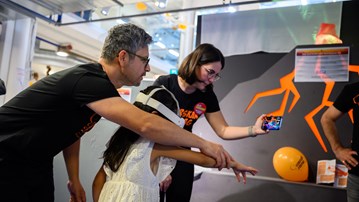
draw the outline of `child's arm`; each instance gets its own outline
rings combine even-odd
[[[155,144],[151,155],[151,160],[152,160],[161,156],[171,158],[193,164],[199,165],[205,167],[211,167],[211,168],[215,167],[216,161],[212,158],[203,154],[204,153],[193,151],[179,147],[167,146],[159,144]],[[241,173],[243,177],[243,182],[246,183],[246,172],[248,172],[254,175],[258,172],[258,170],[252,167],[247,166],[236,161],[232,160],[230,163],[230,166],[233,170],[236,176],[238,181],[240,182]]]
[[[96,202],[100,199],[99,198],[100,194],[105,182],[106,182],[106,174],[103,168],[103,166],[101,166],[99,170],[94,179],[92,186],[92,191],[93,201]]]
[[[254,175],[258,173],[258,170],[252,167],[248,166],[247,166],[236,161],[231,161],[230,164],[230,166],[235,174],[237,178],[238,182],[240,182],[240,175],[242,174],[243,178],[243,182],[245,185],[246,181],[246,172],[248,172]]]
[[[151,156],[151,160],[157,158],[161,156],[171,158],[193,164],[199,165],[205,167],[215,167],[216,163],[215,159],[212,158],[203,154],[203,153],[193,151],[179,147],[169,146],[159,144],[155,144],[153,148]]]

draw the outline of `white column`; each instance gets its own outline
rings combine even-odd
[[[186,31],[185,29],[181,34],[180,47],[179,65],[187,55],[191,53],[193,51],[195,47],[195,43],[197,27],[196,11],[194,10],[195,11],[182,12],[181,11],[180,16],[181,20],[187,25]],[[183,6],[183,8],[187,8],[194,7],[201,5],[206,5],[210,3],[214,3],[213,1],[199,0],[197,1],[184,1]],[[214,2],[217,3],[219,2]],[[196,4],[198,3],[199,5]]]
[[[15,20],[10,20],[5,22],[6,26],[6,30],[3,32],[5,37],[1,37],[3,44],[2,56],[0,56],[1,60],[0,76],[4,80],[6,87],[7,91],[5,95],[0,97],[0,104],[2,104],[9,100],[17,94],[28,86],[29,78],[30,78],[31,64],[32,59],[34,50],[34,44],[36,36],[35,33],[36,26],[35,25],[35,19],[29,18],[22,18]]]
[[[183,21],[187,26],[187,28],[182,32],[181,33],[180,44],[180,48],[178,64],[179,64],[178,67],[179,67],[183,60],[195,47],[194,48],[195,43],[194,39],[195,39],[196,28],[195,19],[195,11],[187,11],[189,12],[184,12],[180,13],[181,19],[183,19]]]

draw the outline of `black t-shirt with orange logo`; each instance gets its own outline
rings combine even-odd
[[[205,92],[198,90],[191,94],[187,94],[181,90],[178,81],[178,77],[174,73],[169,75],[161,76],[154,82],[154,85],[162,85],[174,94],[179,103],[180,108],[181,112],[181,117],[185,119],[185,125],[184,129],[189,130],[187,131],[192,131],[193,126],[200,116],[206,113],[216,112],[220,110],[218,100],[213,90],[209,90]]]
[[[39,169],[52,169],[52,158],[61,151],[79,139],[84,133],[88,131],[98,122],[101,117],[85,105],[91,102],[111,97],[119,96],[118,92],[102,69],[101,65],[97,63],[92,63],[77,66],[64,70],[48,76],[40,80],[24,90],[2,106],[0,109],[0,171],[3,166],[28,168],[32,170]]]
[[[177,75],[171,74],[172,75],[160,76],[154,83],[154,85],[163,85],[174,94],[179,103],[180,108],[181,112],[181,117],[185,118],[185,123],[184,130],[192,131],[193,126],[196,122],[200,116],[206,113],[216,112],[220,110],[218,100],[213,90],[209,90],[205,92],[198,90],[193,93],[189,94],[184,93],[180,88]],[[177,161],[176,168],[171,172],[172,180],[171,185],[166,192],[166,201],[190,201],[192,190],[194,170],[193,164],[185,163],[187,162]]]

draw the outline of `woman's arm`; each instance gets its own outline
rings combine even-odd
[[[92,191],[93,201],[96,202],[99,200],[99,197],[102,189],[106,181],[106,174],[103,168],[103,166],[101,166],[99,170],[94,179],[92,186]]]
[[[258,117],[254,125],[250,126],[245,126],[241,127],[237,126],[229,126],[225,120],[225,119],[221,111],[217,111],[217,112],[210,113],[206,113],[205,116],[208,122],[219,137],[225,140],[229,140],[240,139],[249,137],[253,137],[257,135],[263,135],[268,133],[269,131],[262,130],[261,128],[263,120],[266,115],[264,114]]]

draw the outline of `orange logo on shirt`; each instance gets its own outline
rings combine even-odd
[[[96,120],[93,120],[96,115],[96,113],[94,113],[90,118],[89,122],[85,125],[83,126],[81,130],[75,133],[75,135],[77,138],[81,138],[84,134],[92,129],[97,122]]]
[[[197,120],[199,118],[198,113],[197,115],[194,111],[190,110],[186,110],[182,109],[180,111],[181,117],[185,119],[185,125],[188,126],[192,125],[194,123],[193,120]]]

